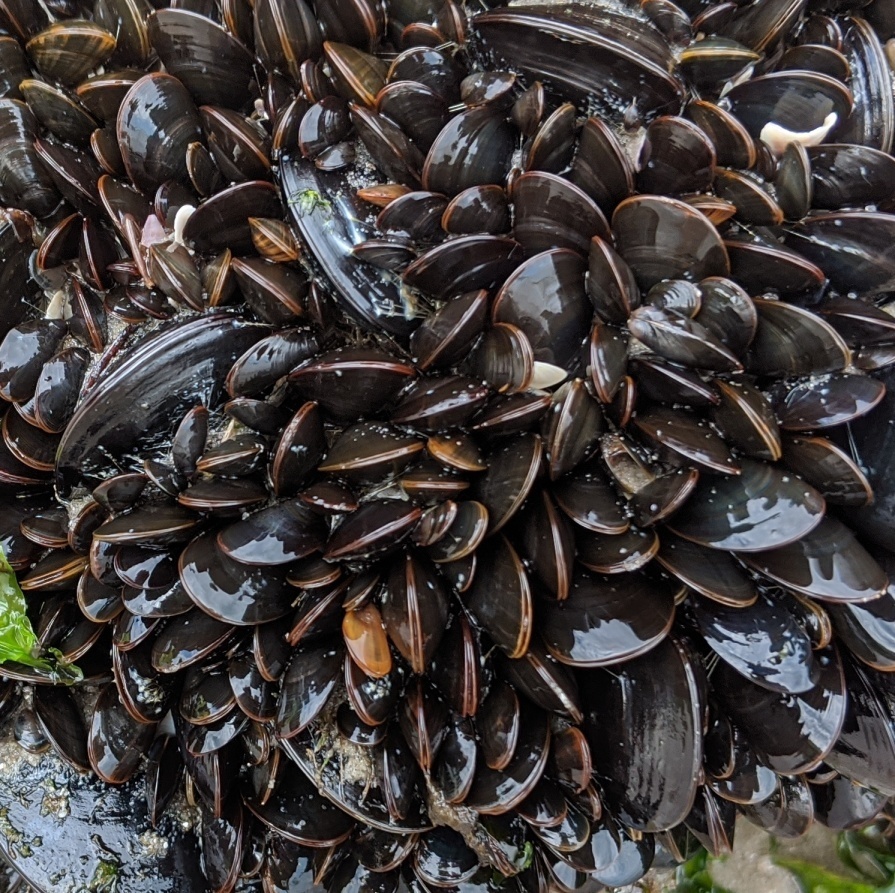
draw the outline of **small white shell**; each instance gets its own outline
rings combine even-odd
[[[183,232],[187,222],[196,209],[194,206],[187,204],[180,207],[176,213],[173,226],[174,230],[173,241],[184,246]]]
[[[531,390],[542,390],[554,387],[566,379],[568,373],[563,369],[555,365],[544,362],[539,362],[535,361],[533,369],[533,373],[531,381],[527,388]]]
[[[155,214],[150,214],[145,221],[140,234],[140,246],[144,248],[148,248],[153,245],[168,241],[168,236],[162,223]]]
[[[53,295],[47,307],[44,315],[46,319],[69,319],[72,315],[71,307],[64,289],[59,289]]]
[[[778,156],[782,155],[787,145],[791,142],[797,142],[806,147],[812,147],[821,144],[829,132],[836,124],[839,116],[834,112],[826,116],[822,125],[808,132],[797,132],[791,131],[773,122],[766,123],[760,133],[760,139],[767,144],[774,154]]]

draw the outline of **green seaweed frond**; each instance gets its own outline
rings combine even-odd
[[[45,673],[55,683],[73,684],[84,678],[81,670],[73,664],[66,662],[56,649],[46,649],[43,654],[26,611],[26,601],[12,568],[0,548],[0,664],[13,662],[33,668]]]

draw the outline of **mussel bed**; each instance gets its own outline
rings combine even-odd
[[[738,815],[780,836],[800,836],[816,821],[841,830],[895,819],[895,181],[891,3],[814,0],[579,2],[540,5],[442,0],[115,0],[0,0],[0,545],[20,584],[37,648],[0,664],[0,718],[27,752],[55,751],[72,772],[145,793],[146,829],[165,835],[190,824],[199,844],[188,855],[209,890],[587,893],[637,882],[653,864],[678,862],[699,843],[717,855],[731,849]],[[140,889],[122,853],[117,893]]]

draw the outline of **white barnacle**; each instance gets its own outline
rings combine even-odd
[[[760,139],[767,144],[774,154],[778,156],[782,155],[788,144],[796,141],[806,148],[820,145],[838,121],[838,116],[834,111],[826,116],[822,125],[810,131],[804,132],[792,131],[774,122],[769,122],[765,124],[760,133]]]

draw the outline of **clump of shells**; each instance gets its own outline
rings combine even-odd
[[[260,880],[264,890],[508,889],[572,893],[634,883],[656,858],[681,858],[694,838],[717,854],[730,848],[738,814],[783,837],[803,834],[814,820],[849,829],[886,814],[895,789],[895,554],[892,367],[895,362],[895,171],[892,79],[883,44],[895,34],[889,5],[770,0],[466,6],[453,0],[201,0],[153,9],[142,0],[98,0],[94,3],[0,1],[0,239],[1,545],[20,582],[42,648],[81,668],[80,683],[12,661],[0,666],[3,714],[15,712],[18,741],[34,752],[51,745],[74,770],[116,785],[143,778],[147,823],[165,829],[169,804],[185,792],[201,808],[202,871],[216,893]],[[97,695],[86,720],[78,688]]]

